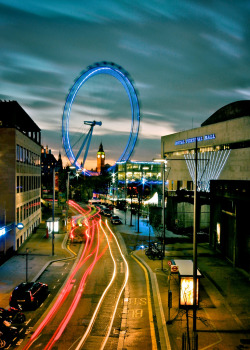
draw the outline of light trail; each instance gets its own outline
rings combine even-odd
[[[104,231],[106,239],[108,243],[104,248],[101,253],[99,253],[100,239],[99,227],[101,222],[100,218],[98,221],[94,218],[100,217],[99,212],[95,212],[94,214],[90,215],[91,209],[88,212],[89,217],[85,219],[85,223],[87,227],[86,232],[86,243],[84,249],[78,262],[70,276],[67,281],[64,287],[56,301],[51,309],[44,319],[35,331],[23,349],[26,350],[30,348],[31,346],[41,335],[42,330],[53,320],[59,309],[63,304],[67,298],[73,286],[72,280],[74,279],[76,274],[80,268],[84,265],[91,256],[95,255],[94,260],[85,272],[81,280],[77,291],[73,301],[65,316],[56,331],[51,338],[44,349],[48,350],[52,348],[54,344],[61,336],[72,316],[78,304],[85,287],[87,278],[91,273],[94,267],[97,262],[105,253],[108,248],[109,243],[109,239]],[[95,231],[96,227],[98,234],[97,247],[91,251],[93,244],[95,235]],[[79,211],[84,212],[82,208],[78,206],[75,202],[70,201],[70,206],[72,206],[75,210]],[[90,219],[95,219],[91,221]]]
[[[51,308],[49,312],[30,338],[28,343],[25,345],[24,350],[29,349],[30,347],[36,340],[44,328],[55,316],[58,310],[64,302],[69,294],[73,286],[72,281],[75,275],[81,266],[89,259],[90,255],[84,259],[84,257],[89,247],[89,238],[87,235],[87,238],[85,246],[78,263],[67,281],[63,289],[52,308]]]
[[[66,299],[70,292],[73,286],[72,281],[75,275],[79,268],[79,263],[78,263],[71,275],[67,281],[66,284],[63,289],[58,298],[57,298],[55,303],[47,315],[35,331],[31,337],[29,341],[24,348],[24,350],[29,349],[30,347],[36,340],[44,328],[48,323],[52,321],[52,320],[55,316],[58,310],[62,305]],[[81,256],[81,260],[84,257],[87,249],[87,241],[83,252]]]
[[[107,218],[106,220],[106,225],[116,242],[117,246],[119,250],[123,260],[126,266],[125,280],[124,281],[121,289],[117,299],[113,313],[108,330],[108,331],[100,349],[101,350],[105,347],[111,332],[112,327],[116,313],[121,296],[125,288],[128,281],[129,275],[129,270],[128,263],[125,258],[124,254],[123,254],[117,239],[113,232],[110,228],[107,222]]]
[[[105,236],[107,241],[110,254],[113,261],[114,266],[113,270],[113,274],[111,279],[108,285],[104,291],[99,301],[92,317],[87,328],[78,345],[75,349],[76,350],[82,349],[81,348],[82,346],[86,340],[86,339],[91,331],[97,316],[97,314],[99,310],[103,300],[108,291],[114,280],[116,275],[117,267],[115,260],[113,256],[109,240],[106,233],[103,229],[101,223],[101,219],[100,221],[100,225]]]
[[[92,263],[85,272],[82,278],[75,296],[72,303],[65,316],[61,322],[47,345],[44,349],[45,350],[50,350],[54,344],[61,336],[63,332],[71,318],[79,302],[85,287],[86,280],[88,276],[92,271],[98,259],[98,254],[100,246],[100,241],[99,226],[98,229],[98,233],[97,238],[98,236],[97,246],[94,260]]]
[[[114,281],[117,274],[117,265],[113,255],[110,243],[110,241],[106,233],[101,224],[101,219],[100,221],[100,225],[103,232],[105,236],[107,241],[110,254],[113,261],[114,266],[112,278],[104,291],[99,301],[92,317],[89,323],[88,327],[75,350],[80,350],[90,333],[92,329],[98,313],[100,309],[102,303],[107,293]],[[117,246],[126,266],[126,270],[125,279],[116,301],[109,326],[105,337],[101,345],[100,349],[104,349],[110,335],[117,309],[121,296],[126,285],[128,280],[129,274],[128,264],[122,252],[117,239],[113,232],[109,227],[106,219],[106,225],[113,238],[114,238]]]

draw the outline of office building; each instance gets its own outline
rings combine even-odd
[[[41,130],[19,104],[15,101],[0,101],[0,195],[0,205],[1,221],[0,226],[6,226],[5,234],[0,237],[0,253],[10,253],[17,250],[29,236],[39,224],[41,220],[41,169],[40,165],[41,147]],[[15,226],[19,223],[23,223],[23,228],[19,229]]]

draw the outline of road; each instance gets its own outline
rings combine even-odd
[[[99,215],[98,210],[82,208],[71,200],[70,204],[76,219],[72,224],[70,235],[72,241],[74,234],[78,236],[81,229],[85,237],[83,244],[74,244],[70,247],[77,255],[74,266],[72,261],[54,263],[42,276],[43,282],[48,283],[52,290],[51,294],[40,308],[36,311],[36,317],[31,318],[26,330],[28,336],[20,346],[20,349],[60,349],[64,350],[75,349],[116,349],[120,348],[133,349],[157,349],[156,343],[157,333],[154,326],[150,293],[150,286],[145,268],[123,250],[109,222]],[[120,332],[121,326],[125,321],[126,327],[125,334]],[[36,318],[40,317],[43,311],[43,315],[35,325]],[[59,288],[63,281],[65,283]]]

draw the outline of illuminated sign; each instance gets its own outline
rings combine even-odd
[[[220,244],[221,232],[221,228],[220,223],[217,223],[217,243]]]
[[[180,306],[192,306],[193,304],[193,277],[182,277],[180,281]],[[197,278],[197,286],[196,299],[196,303],[198,306],[199,287],[199,281]]]
[[[195,137],[189,138],[185,140],[186,139],[175,141],[175,145],[180,145],[192,143],[196,142],[196,138],[198,142],[204,141],[211,140],[216,138],[215,134],[210,134],[208,135]]]
[[[207,140],[215,139],[215,137],[216,139],[215,134],[211,134],[209,135],[205,135],[204,137],[204,141]]]
[[[4,226],[3,228],[0,228],[0,236],[2,236],[6,234],[6,230]]]
[[[180,145],[185,144],[185,140],[179,140],[175,142],[175,145]]]
[[[54,233],[60,232],[59,231],[59,222],[60,218],[56,217],[54,219],[54,225],[53,223],[53,219],[51,218],[50,217],[47,221],[46,219],[46,225],[48,229],[48,232],[51,233],[53,232],[53,228],[54,229]]]
[[[15,226],[20,230],[24,228],[24,227],[23,223],[19,223]]]

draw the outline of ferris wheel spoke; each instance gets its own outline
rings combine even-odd
[[[93,127],[96,125],[101,125],[103,122],[83,122],[87,125],[90,125],[90,129],[81,146],[76,156],[75,156],[70,142],[69,131],[69,118],[73,102],[79,90],[88,80],[96,75],[103,74],[112,76],[121,82],[129,98],[131,110],[131,116],[132,118],[130,134],[125,148],[118,160],[119,161],[128,161],[134,149],[138,137],[140,120],[140,109],[137,94],[128,73],[122,67],[110,62],[101,62],[89,67],[76,81],[72,87],[67,97],[63,113],[62,122],[62,139],[65,151],[71,163],[83,172],[85,172],[84,165],[87,158],[93,131]],[[86,148],[83,159],[83,166],[81,167],[78,160],[85,146],[86,143]]]

